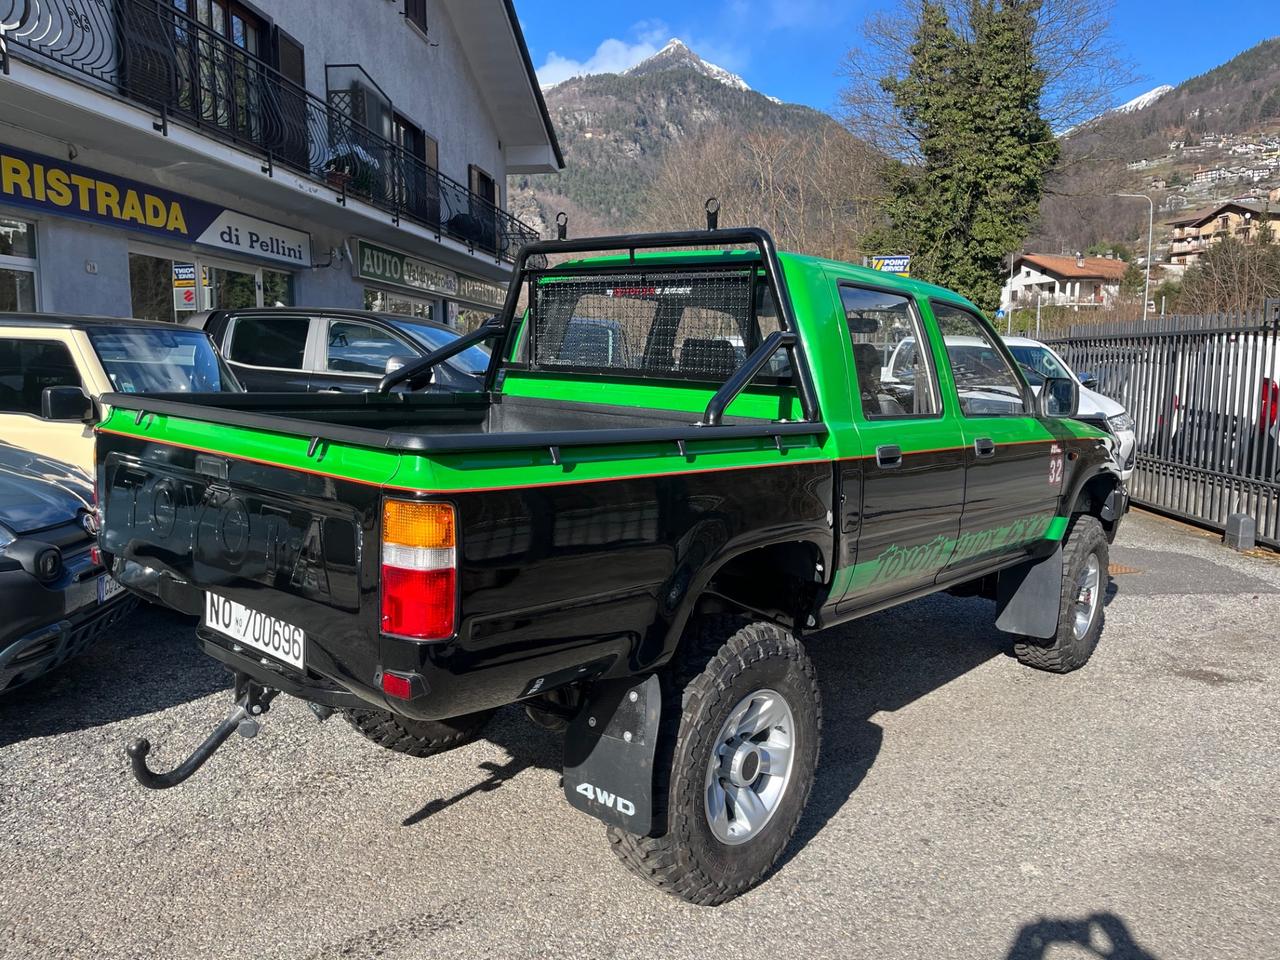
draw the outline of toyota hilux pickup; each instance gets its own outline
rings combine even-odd
[[[1019,660],[1059,673],[1083,666],[1100,639],[1109,544],[1127,504],[1108,436],[1075,419],[1078,384],[1050,378],[1035,392],[974,304],[945,289],[832,261],[778,252],[766,231],[738,229],[535,242],[521,250],[503,311],[490,325],[384,377],[376,390],[361,394],[112,395],[96,448],[103,549],[124,586],[200,617],[199,643],[235,674],[232,711],[182,764],[164,773],[150,769],[145,739],[127,747],[135,777],[149,788],[186,780],[233,731],[252,736],[279,692],[305,699],[321,720],[336,710],[374,743],[423,757],[471,740],[498,707],[519,702],[536,721],[565,730],[563,789],[568,802],[604,822],[617,857],[645,880],[694,904],[720,904],[759,883],[775,865],[800,821],[818,765],[821,705],[804,638],[825,628],[941,589],[989,597]],[[482,391],[427,391],[433,365],[485,338],[494,344]],[[905,337],[927,346],[892,384],[879,371]],[[945,341],[976,336],[990,347],[953,360]]]

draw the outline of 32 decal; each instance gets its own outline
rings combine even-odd
[[[1058,443],[1053,443],[1050,448],[1049,473],[1048,483],[1052,486],[1060,486],[1064,477],[1064,454],[1063,449]]]

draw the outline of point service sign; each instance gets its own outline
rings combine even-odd
[[[870,257],[870,267],[878,271],[892,273],[906,277],[910,277],[910,255],[874,255]]]

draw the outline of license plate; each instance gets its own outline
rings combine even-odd
[[[108,575],[103,574],[97,578],[97,597],[99,605],[105,603],[125,592],[125,588],[117,581]]]
[[[207,592],[204,625],[244,646],[249,647],[285,662],[301,670],[304,666],[305,633],[302,629],[276,618],[244,606],[238,602]]]

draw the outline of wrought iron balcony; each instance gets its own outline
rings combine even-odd
[[[163,122],[178,121],[264,157],[272,168],[279,163],[333,188],[342,200],[352,196],[502,260],[512,261],[521,244],[537,239],[537,231],[354,118],[335,98],[327,102],[286,77],[264,61],[185,14],[182,0],[60,0],[0,0],[0,58],[7,73],[9,55],[72,74],[107,93],[120,94],[158,113]]]

